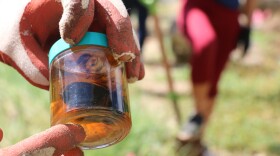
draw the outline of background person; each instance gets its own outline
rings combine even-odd
[[[191,69],[191,74],[192,92],[195,104],[195,112],[183,126],[177,137],[181,147],[193,143],[201,146],[201,139],[203,138],[204,130],[213,110],[218,91],[219,80],[229,58],[230,54],[237,44],[238,40],[248,48],[249,44],[252,13],[255,5],[255,0],[247,0],[244,6],[244,13],[247,18],[247,22],[241,27],[238,20],[240,13],[240,5],[238,0],[189,0],[181,0],[181,8],[177,18],[177,24],[178,28],[190,42],[192,48]],[[201,152],[206,148],[200,148]]]

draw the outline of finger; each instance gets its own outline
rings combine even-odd
[[[94,11],[94,0],[62,0],[63,12],[62,17],[59,23],[59,27],[61,36],[66,42],[70,44],[74,44],[78,42],[84,35],[93,21]]]
[[[136,56],[132,61],[128,62],[125,63],[127,78],[129,83],[133,83],[139,80],[143,79],[143,78],[145,74],[144,70],[144,66],[141,59],[140,52],[139,55]],[[138,42],[138,38],[135,32],[133,30],[133,35],[135,39],[134,39],[136,43],[140,43]],[[139,47],[140,47],[140,45],[136,45]]]
[[[1,128],[0,129],[0,143],[3,137],[3,132]]]
[[[82,127],[77,125],[68,124],[66,125],[57,125],[52,127],[47,130],[40,133],[32,136],[16,144],[5,149],[6,152],[10,155],[55,155],[53,156],[59,155],[75,147],[79,143],[84,140],[85,136],[85,133]]]
[[[100,28],[100,22],[103,26],[103,30],[100,31],[105,31],[108,37],[108,44],[112,51],[114,58],[119,61],[126,62],[127,78],[131,80],[131,82],[138,80],[142,78],[143,74],[140,74],[140,70],[143,73],[144,68],[140,59],[140,48],[138,39],[132,28],[131,22],[126,9],[122,2],[123,1],[118,0],[110,1],[97,0],[95,4],[96,10],[99,10],[95,14],[94,21],[90,28],[91,29],[95,28],[99,26]],[[103,19],[103,21],[96,21],[96,19]]]
[[[80,148],[76,147],[77,148],[74,148],[70,150],[63,154],[63,156],[84,156],[84,154],[82,150]]]
[[[143,79],[144,75],[145,75],[144,68],[143,64],[141,63],[139,59],[135,59],[131,62],[126,62],[125,65],[127,77],[129,83],[133,83],[139,80]]]
[[[144,66],[142,62],[140,69],[138,80],[142,80],[144,78],[145,74]]]
[[[130,19],[126,9],[121,0],[109,1],[96,0],[103,6],[107,6],[104,11],[109,12],[109,15],[108,13],[100,14],[101,16],[103,15],[107,16],[102,18],[111,19],[105,21],[106,26],[106,34],[109,36],[108,41],[110,47],[114,53],[114,55],[117,60],[124,61],[131,61],[136,58],[140,56],[140,48],[138,39],[136,33],[134,33]],[[96,4],[97,9],[99,9],[98,4]]]

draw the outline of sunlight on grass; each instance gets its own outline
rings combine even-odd
[[[0,80],[0,117],[0,126],[4,132],[4,138],[0,145],[0,147],[10,145],[45,129],[49,127],[49,99],[48,92],[39,89],[32,86],[22,77],[13,69],[1,63],[0,66],[1,79]]]
[[[218,148],[234,152],[247,153],[246,155],[254,153],[263,153],[264,151],[269,155],[280,155],[279,151],[275,150],[275,147],[279,147],[280,141],[280,117],[278,114],[280,113],[280,107],[279,103],[280,99],[280,81],[279,83],[280,74],[277,63],[271,61],[272,57],[266,56],[265,60],[261,67],[254,69],[254,67],[248,68],[241,65],[231,64],[226,71],[222,79],[220,87],[220,93],[221,91],[216,109],[209,127],[206,139],[209,144]],[[261,44],[268,44],[267,42]]]

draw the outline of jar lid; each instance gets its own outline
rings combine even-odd
[[[81,40],[80,42],[74,45],[71,45],[67,43],[62,39],[60,39],[53,44],[49,52],[49,65],[50,65],[54,58],[59,54],[64,51],[73,47],[73,46],[84,45],[95,45],[99,46],[108,47],[107,38],[105,34],[96,32],[87,32]]]

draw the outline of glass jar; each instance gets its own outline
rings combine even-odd
[[[128,89],[124,64],[116,62],[108,48],[106,35],[95,32],[87,32],[81,41],[77,45],[72,46],[68,44],[61,39],[56,42],[51,48],[49,55],[50,81],[51,119],[51,125],[71,123],[81,125],[84,129],[86,134],[86,138],[79,146],[84,149],[91,149],[107,147],[120,141],[128,135],[131,127],[131,117],[130,113]]]

